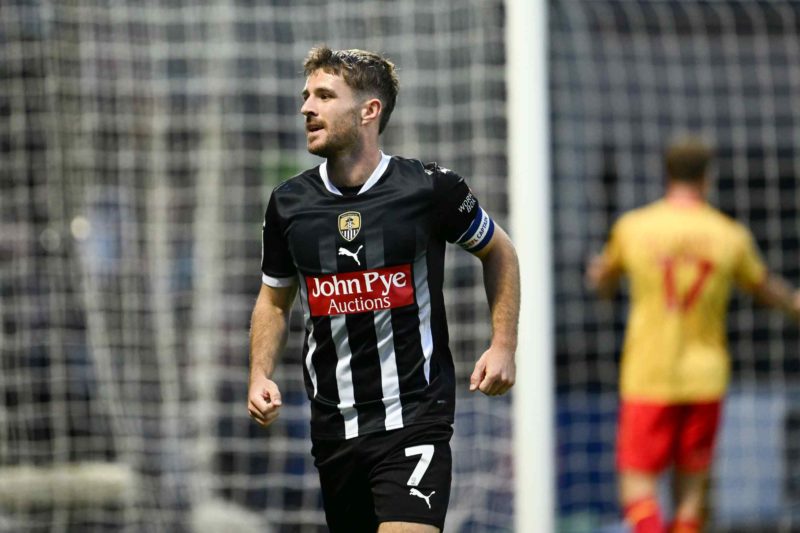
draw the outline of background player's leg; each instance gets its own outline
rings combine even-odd
[[[619,482],[620,500],[622,504],[625,519],[635,533],[664,533],[664,526],[657,498],[657,489],[658,475],[652,473],[627,470],[619,473]]]
[[[675,533],[699,533],[705,520],[707,509],[708,482],[709,478],[708,471],[694,472],[682,472],[676,469],[673,486],[675,507],[675,519],[671,531]]]
[[[709,473],[721,411],[721,405],[719,401],[685,405],[676,460],[676,470],[673,485],[673,494],[675,505],[675,521],[672,530],[682,533],[700,533],[708,512],[707,500],[709,483]]]
[[[379,525],[378,533],[439,533],[440,529],[432,525],[406,522],[384,522]]]
[[[620,411],[617,448],[617,464],[619,484],[619,497],[626,522],[630,525],[634,533],[664,533],[664,525],[657,497],[657,488],[659,475],[671,460],[677,428],[675,406],[643,402],[623,401]]]

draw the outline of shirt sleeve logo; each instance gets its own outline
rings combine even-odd
[[[359,212],[349,211],[339,215],[338,220],[338,229],[341,236],[350,243],[358,234],[361,228],[361,216]]]
[[[458,209],[459,213],[470,213],[476,205],[477,201],[473,195],[471,190],[460,205]]]

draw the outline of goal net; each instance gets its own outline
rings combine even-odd
[[[751,228],[768,267],[796,284],[800,283],[799,221],[800,45],[797,39],[800,17],[798,2],[776,1],[565,0],[550,2],[551,88],[552,119],[557,371],[558,500],[562,531],[618,531],[614,463],[618,360],[627,308],[623,296],[612,303],[601,303],[583,288],[582,277],[589,254],[598,253],[612,223],[622,212],[658,198],[663,193],[663,146],[677,133],[698,132],[715,141],[718,156],[711,202]],[[733,362],[732,386],[724,411],[711,489],[711,531],[788,531],[798,529],[799,450],[798,445],[798,328],[779,314],[757,306],[747,297],[735,296],[728,321]]]
[[[436,161],[465,175],[484,205],[502,225],[506,219],[503,6],[500,0],[385,2],[365,0],[99,2],[5,2],[0,19],[0,366],[0,531],[233,531],[324,532],[317,476],[309,453],[308,414],[299,355],[303,327],[298,313],[291,320],[290,341],[276,377],[285,396],[281,419],[266,431],[247,418],[248,323],[260,280],[260,222],[272,186],[319,161],[306,153],[299,113],[303,58],[313,44],[373,49],[385,53],[400,66],[401,94],[383,141],[385,152]],[[454,481],[447,529],[454,531],[508,531],[513,521],[509,399],[467,394],[472,365],[488,344],[490,328],[478,263],[464,252],[448,251],[446,294],[459,391],[454,449]]]

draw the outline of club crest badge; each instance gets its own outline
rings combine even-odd
[[[343,238],[349,242],[353,240],[358,234],[361,228],[361,216],[359,212],[349,211],[339,215],[338,220],[338,226],[339,232]]]

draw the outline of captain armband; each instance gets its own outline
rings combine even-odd
[[[491,240],[494,233],[495,223],[487,213],[480,207],[470,227],[454,242],[466,250],[472,253],[477,253],[487,245]]]

